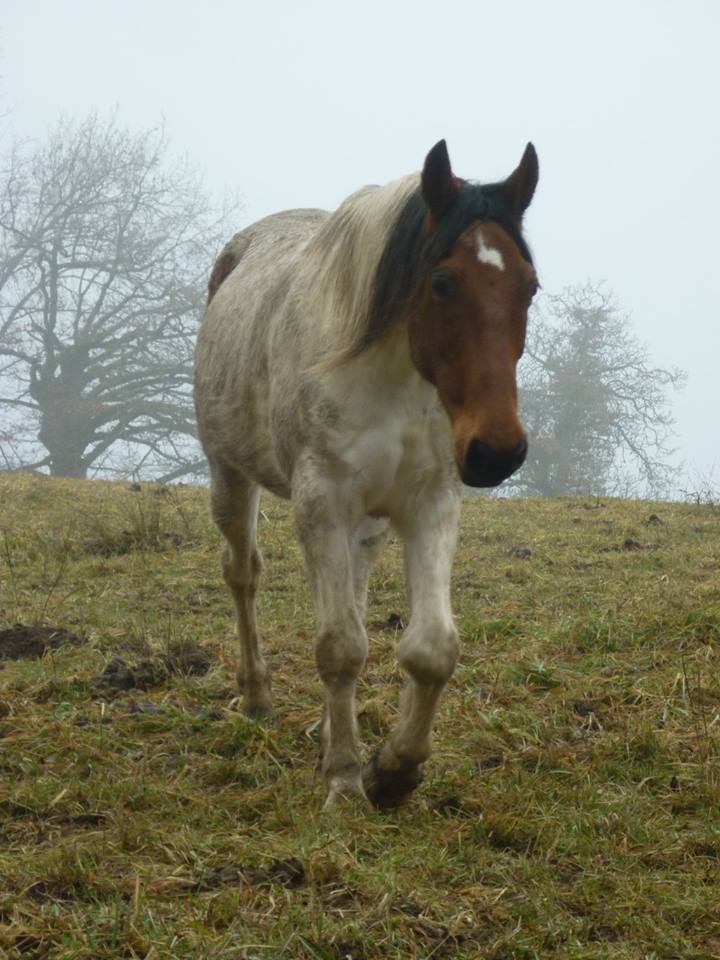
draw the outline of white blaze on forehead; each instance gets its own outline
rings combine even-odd
[[[501,252],[495,248],[488,246],[485,239],[482,228],[478,228],[475,239],[475,244],[477,255],[479,261],[495,267],[499,270],[504,270],[504,260]]]

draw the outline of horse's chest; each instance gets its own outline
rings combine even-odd
[[[368,512],[389,513],[396,512],[397,503],[445,472],[450,454],[448,426],[434,410],[410,416],[386,416],[358,433],[354,440],[346,449],[346,456],[355,487],[363,500]]]

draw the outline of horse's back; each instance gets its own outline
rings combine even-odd
[[[226,243],[214,264],[209,281],[207,303],[210,304],[218,290],[248,253],[255,260],[270,252],[275,258],[285,248],[286,253],[296,253],[298,248],[310,239],[328,216],[327,212],[317,209],[308,208],[291,210],[273,214],[254,223],[236,234]]]
[[[249,473],[259,482],[278,493],[284,493],[287,480],[277,461],[271,436],[270,417],[269,349],[273,330],[283,317],[285,303],[301,264],[304,249],[328,216],[326,212],[314,209],[297,209],[271,215],[242,230],[227,243],[216,260],[208,286],[208,304],[196,347],[195,400],[200,438],[210,461],[223,462]]]

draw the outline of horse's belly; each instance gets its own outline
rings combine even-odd
[[[199,435],[208,458],[226,464],[276,495],[286,498],[290,497],[290,480],[280,464],[271,432],[267,386],[260,375],[255,378],[237,378],[229,389],[213,392],[206,388],[196,388]]]

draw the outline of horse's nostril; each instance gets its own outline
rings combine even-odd
[[[471,472],[480,473],[484,471],[492,464],[494,457],[494,451],[492,447],[478,438],[474,438],[468,446],[466,456],[466,466]]]
[[[498,450],[476,437],[468,445],[462,477],[464,483],[470,486],[483,487],[496,486],[518,469],[524,461],[527,453],[527,442],[524,437],[512,450]]]

